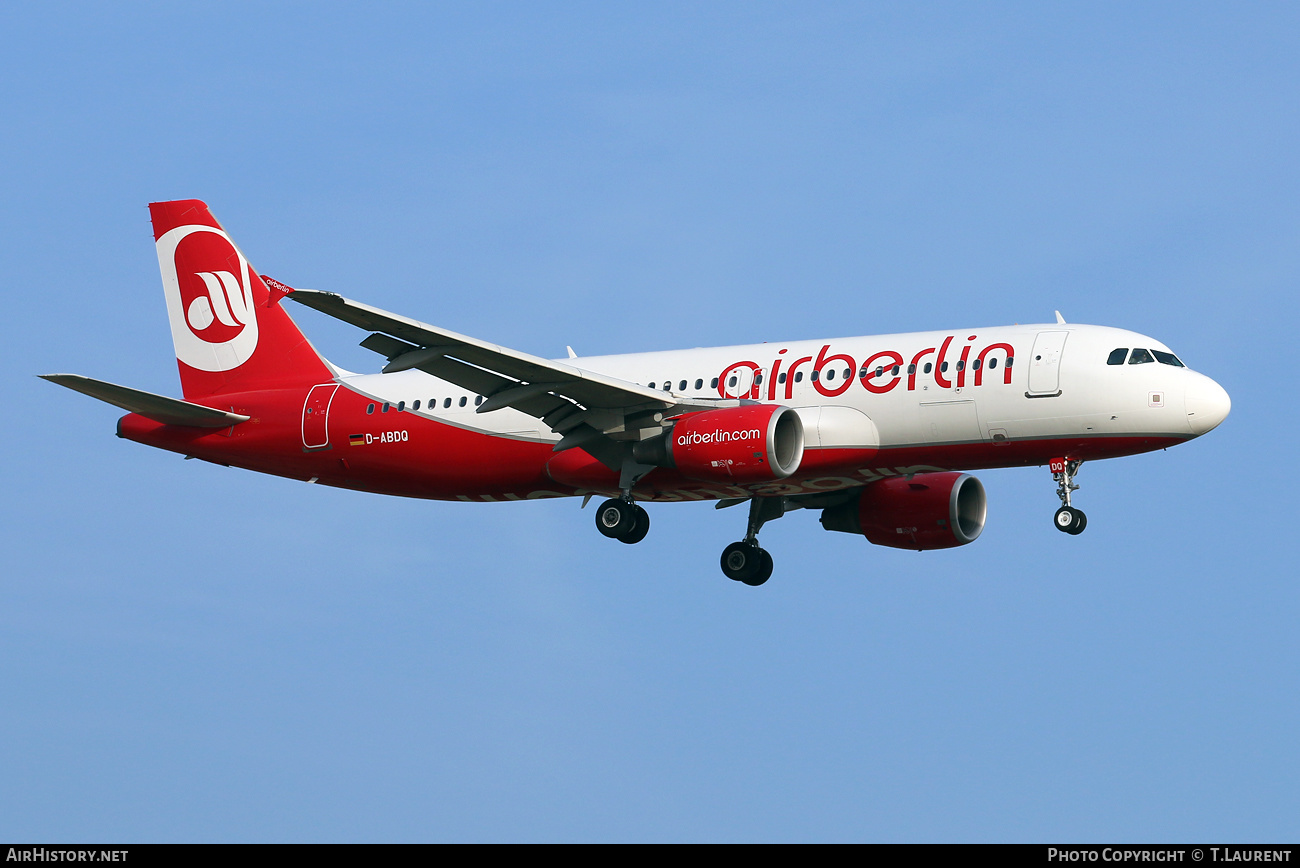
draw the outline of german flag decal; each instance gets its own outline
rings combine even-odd
[[[366,434],[354,434],[349,437],[350,446],[361,446],[366,444]]]

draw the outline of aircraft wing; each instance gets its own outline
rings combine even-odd
[[[664,418],[698,410],[739,405],[737,400],[689,398],[495,345],[322,291],[297,289],[285,297],[373,333],[360,344],[388,358],[384,374],[416,368],[486,397],[476,411],[482,414],[508,406],[541,420],[562,436],[554,451],[582,446],[606,464],[616,464],[614,456],[599,441],[634,440],[657,433]]]

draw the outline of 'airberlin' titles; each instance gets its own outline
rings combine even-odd
[[[809,378],[813,386],[822,396],[837,397],[851,388],[855,379],[868,391],[875,394],[887,394],[906,380],[906,391],[916,391],[918,375],[930,376],[940,388],[965,388],[969,380],[974,387],[983,385],[985,372],[996,372],[1001,365],[1002,383],[1011,384],[1015,352],[1011,344],[999,341],[985,346],[972,356],[976,334],[965,340],[955,363],[949,359],[958,352],[951,347],[956,336],[947,336],[938,347],[924,348],[913,355],[908,363],[898,351],[883,350],[866,357],[859,366],[853,356],[846,353],[831,353],[831,344],[824,344],[816,357],[806,356],[791,361],[778,357],[768,367],[768,375],[762,365],[750,360],[737,361],[724,368],[717,381],[720,397],[762,400],[766,380],[766,400],[793,400],[795,384],[803,379],[803,367],[809,365]],[[732,381],[732,374],[743,369],[751,371],[748,384]],[[785,354],[788,349],[780,349],[777,356]],[[996,373],[990,373],[990,380],[996,379]]]

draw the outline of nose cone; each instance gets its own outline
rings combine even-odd
[[[1229,414],[1231,407],[1231,400],[1227,393],[1216,381],[1197,373],[1187,385],[1185,395],[1186,414],[1193,436],[1200,436],[1218,426]]]

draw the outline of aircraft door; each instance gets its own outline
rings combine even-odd
[[[1059,366],[1064,347],[1069,331],[1043,331],[1037,335],[1029,360],[1028,390],[1027,395],[1031,397],[1046,397],[1059,395]]]
[[[304,448],[309,450],[327,448],[329,444],[328,431],[328,411],[335,393],[340,386],[336,384],[315,385],[309,393],[304,404],[302,420],[302,436]]]

